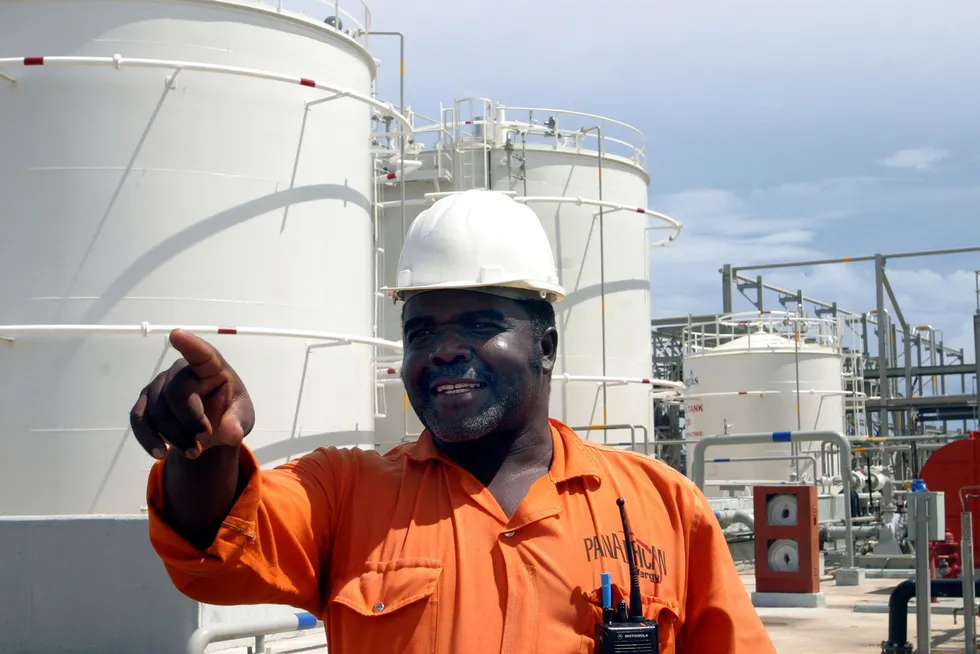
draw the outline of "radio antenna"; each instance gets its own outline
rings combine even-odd
[[[642,604],[638,576],[638,572],[630,529],[625,509],[625,500],[618,497],[617,502],[620,512],[623,525],[625,545],[630,578],[630,594],[629,621],[634,622],[644,621]]]

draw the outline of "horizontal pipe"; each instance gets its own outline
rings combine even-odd
[[[687,387],[681,382],[652,378],[609,376],[585,376],[565,374],[553,375],[553,381],[572,382],[593,382],[597,383],[650,385],[656,387],[662,387],[676,393],[680,392]],[[386,383],[402,383],[401,379],[395,375],[399,374],[398,368],[390,367],[381,372],[388,375],[393,376],[379,381]],[[0,335],[4,328],[0,325]]]
[[[686,385],[681,382],[672,381],[653,378],[633,377],[605,376],[591,376],[579,375],[562,374],[553,376],[557,379],[574,382],[625,383],[653,385],[681,391],[685,389]]]
[[[78,324],[0,325],[0,338],[11,340],[20,335],[66,335],[71,336],[104,334],[105,335],[137,335],[166,334],[177,329],[199,334],[279,337],[326,341],[343,344],[355,343],[389,348],[398,351],[402,350],[402,343],[378,338],[316,331],[209,325],[151,325],[148,321],[138,324]]]
[[[889,612],[888,637],[885,647],[895,648],[891,651],[912,651],[911,645],[908,641],[908,605],[910,601],[916,594],[916,582],[912,579],[907,579],[897,585],[891,593],[888,604]],[[931,597],[962,597],[963,591],[962,579],[932,579],[930,585]],[[980,581],[976,581],[975,586],[975,592],[980,594]]]
[[[877,255],[865,255],[867,256],[847,257],[769,264],[745,266],[735,266],[731,268],[732,273],[749,270],[756,270],[811,266],[831,264],[874,261]],[[918,251],[881,255],[885,259],[908,258],[955,254],[968,253],[980,251],[980,246],[926,251]]]
[[[749,511],[737,510],[715,510],[715,516],[723,527],[735,523],[741,524],[747,527],[750,531],[754,531],[754,517]]]
[[[188,642],[187,650],[188,654],[203,654],[208,646],[212,643],[250,637],[254,637],[312,629],[322,625],[321,621],[308,611],[291,615],[275,617],[239,623],[223,623],[201,627],[194,632]]]
[[[709,463],[755,462],[778,461],[800,461],[809,462],[810,464],[814,479],[815,484],[817,480],[816,457],[813,455],[783,455],[779,456],[761,456],[739,457],[724,457],[705,460]]]
[[[185,71],[207,72],[262,79],[287,83],[329,92],[341,97],[348,97],[378,109],[404,127],[408,132],[412,133],[411,121],[394,109],[392,105],[344,88],[337,87],[307,78],[248,68],[185,61],[139,58],[126,58],[119,54],[109,57],[65,56],[14,57],[0,58],[0,68],[18,66],[36,68],[42,68],[62,66],[105,66],[118,70],[125,68],[172,69],[176,74]]]

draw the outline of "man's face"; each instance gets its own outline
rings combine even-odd
[[[410,402],[423,423],[438,439],[448,442],[461,442],[480,438],[496,430],[519,426],[541,402],[548,403],[547,378],[553,367],[557,339],[554,329],[539,335],[523,305],[513,300],[480,292],[447,290],[425,292],[409,299],[403,311],[403,364],[401,374]]]

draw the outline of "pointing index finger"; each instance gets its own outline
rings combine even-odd
[[[226,366],[222,356],[210,343],[191,333],[180,329],[175,329],[170,332],[169,340],[172,346],[178,350],[199,379],[203,380],[220,374],[225,370]]]

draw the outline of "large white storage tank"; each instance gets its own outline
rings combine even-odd
[[[245,379],[257,405],[257,425],[249,441],[263,464],[272,465],[325,444],[373,446],[375,345],[358,344],[372,335],[375,303],[371,135],[375,63],[361,44],[317,18],[278,12],[272,7],[228,1],[0,0],[0,58],[10,58],[0,72],[0,255],[0,336],[10,340],[0,345],[0,514],[137,513],[144,504],[146,473],[152,461],[131,437],[127,415],[141,388],[176,357],[161,330],[142,335],[140,326],[183,325],[261,328],[271,334],[258,336],[227,329],[209,336]],[[289,334],[283,330],[345,334],[355,343],[326,349],[311,347],[332,341]],[[54,331],[47,325],[128,326],[129,333],[91,333],[92,329]],[[323,84],[352,92],[328,103]],[[61,66],[57,56],[102,58]],[[357,27],[356,15],[343,14],[344,28]],[[42,326],[40,332],[10,325]]]
[[[551,415],[576,428],[616,424],[607,431],[580,429],[582,437],[613,443],[640,442],[652,429],[652,390],[664,390],[651,382],[651,351],[648,264],[650,244],[670,242],[680,231],[678,222],[646,210],[649,175],[644,166],[644,136],[632,128],[613,120],[572,112],[504,106],[489,99],[458,100],[431,128],[416,124],[416,137],[422,139],[429,130],[439,137],[413,158],[422,166],[405,174],[406,225],[428,204],[424,196],[484,187],[509,192],[537,212],[551,241],[568,297],[556,306],[560,337],[559,360],[553,385]],[[401,384],[386,384],[386,418],[378,420],[379,442],[415,437],[422,427],[409,407],[406,420]],[[385,268],[387,277],[394,278],[401,239],[400,187],[394,182],[385,192]],[[384,338],[400,338],[399,306],[389,313]],[[602,145],[602,177],[599,173],[599,141]]]
[[[685,410],[685,436],[690,442],[711,435],[823,430],[844,431],[842,364],[839,321],[832,319],[808,318],[784,312],[755,312],[724,315],[711,322],[690,325],[685,331],[684,372],[687,389],[683,395]],[[754,445],[714,446],[705,451],[707,494],[718,495],[718,486],[711,481],[727,480],[759,482],[788,481],[797,470],[797,461],[792,459],[772,460],[772,457],[815,456],[816,470],[809,461],[799,461],[800,478],[811,480],[822,475],[820,444],[763,443]],[[756,458],[752,461],[717,461],[717,459]]]

